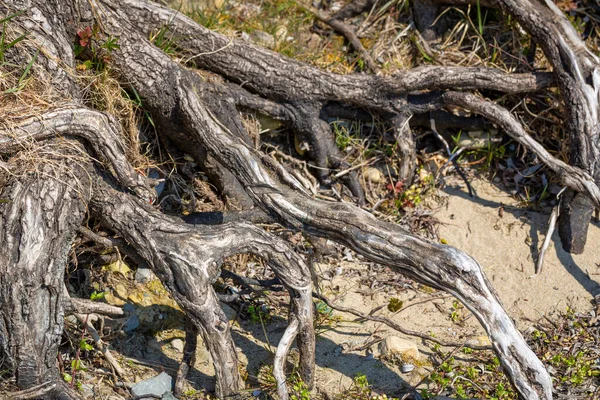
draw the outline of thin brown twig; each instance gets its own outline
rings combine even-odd
[[[430,335],[407,329],[402,327],[398,324],[385,317],[368,315],[354,309],[341,306],[334,303],[326,297],[322,295],[313,292],[313,296],[321,300],[333,309],[340,311],[349,313],[363,319],[383,323],[396,330],[406,335],[418,337],[435,343],[445,347],[468,347],[477,350],[492,350],[492,346],[473,345],[455,342],[449,342],[433,337]]]

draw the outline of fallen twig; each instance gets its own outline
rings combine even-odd
[[[349,313],[363,319],[383,323],[396,330],[406,335],[418,337],[446,347],[468,347],[477,350],[492,350],[492,346],[472,345],[455,342],[449,342],[435,338],[430,335],[404,328],[390,319],[384,317],[365,314],[355,309],[341,306],[334,303],[331,300],[324,296],[313,292],[313,296],[321,300],[333,309],[340,311]]]

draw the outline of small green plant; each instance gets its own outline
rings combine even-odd
[[[153,44],[159,48],[166,54],[171,55],[175,53],[176,49],[176,40],[173,33],[167,25],[163,25],[156,33],[150,36],[150,40]]]
[[[76,360],[72,360],[71,365],[71,370],[74,371],[87,371],[87,369],[84,365],[82,361],[78,359],[74,359]]]
[[[79,348],[84,351],[89,351],[93,350],[93,346],[86,341],[85,339],[81,339],[80,341]]]
[[[2,25],[2,31],[0,35],[0,67],[4,67],[6,65],[5,58],[6,52],[12,48],[26,37],[26,33],[21,35],[11,41],[7,43],[7,24],[13,19],[23,14],[26,11],[20,11],[3,18],[0,22]]]
[[[464,307],[458,300],[454,300],[452,304],[451,315],[450,315],[453,322],[460,324],[464,321],[464,318],[461,312],[461,311]]]
[[[123,90],[123,93],[124,97],[131,101],[138,108],[143,111],[144,115],[152,127],[155,128],[155,125],[150,113],[144,108],[143,103],[138,93],[135,88],[132,85],[130,88],[133,95],[133,98],[128,91]]]
[[[340,150],[345,151],[350,147],[358,146],[362,143],[355,132],[354,126],[344,123],[340,121],[336,121],[331,123],[335,135],[336,145]]]
[[[13,19],[23,14],[26,11],[21,11],[10,15],[0,20],[0,24],[2,24],[2,31],[0,34],[0,68],[12,67],[18,70],[19,66],[6,62],[6,56],[9,50],[16,46],[20,42],[26,38],[25,32],[9,42],[7,41],[8,35],[8,23]],[[15,93],[23,90],[29,80],[27,79],[36,60],[39,54],[39,50],[38,49],[34,55],[27,64],[21,73],[17,82],[14,86],[2,91],[3,94]]]
[[[98,25],[93,25],[77,31],[77,39],[74,48],[74,52],[75,56],[84,61],[77,68],[81,70],[94,70],[98,72],[104,71],[110,61],[111,53],[121,47],[118,43],[118,38],[109,35],[98,47],[97,43],[100,39],[99,29]]]
[[[292,376],[292,391],[291,400],[309,400],[311,399],[310,395],[310,391],[308,387],[296,372]]]
[[[271,316],[270,313],[264,311],[262,306],[258,305],[249,305],[247,308],[247,314],[250,320],[254,323],[260,323],[264,322],[269,321],[271,320]]]
[[[18,92],[24,89],[27,84],[28,80],[27,78],[31,70],[31,69],[39,54],[39,50],[37,50],[34,56],[30,60],[26,66],[24,70],[20,76],[16,85],[15,86],[4,91],[5,94],[14,93]]]
[[[391,312],[398,312],[403,306],[403,301],[402,301],[397,298],[391,298],[387,306],[387,309]]]
[[[101,301],[105,299],[106,292],[100,292],[94,291],[90,296],[90,300],[93,301]]]

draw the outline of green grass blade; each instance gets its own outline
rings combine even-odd
[[[8,22],[14,18],[19,16],[25,13],[26,11],[27,10],[22,10],[18,12],[8,16],[1,20],[0,19],[0,23],[4,23]]]
[[[7,45],[6,46],[3,50],[7,50],[11,48],[21,41],[26,37],[26,34],[22,34],[22,35],[15,39]]]
[[[477,1],[476,3],[477,11],[478,27],[480,36],[484,35],[483,34],[483,22],[482,18],[481,13],[480,1],[478,0]]]

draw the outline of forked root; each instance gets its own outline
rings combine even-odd
[[[148,205],[128,194],[116,191],[103,182],[97,182],[92,203],[93,214],[106,226],[125,238],[163,282],[201,334],[213,360],[217,377],[216,392],[220,398],[244,387],[238,369],[238,360],[227,319],[220,307],[212,285],[220,274],[220,265],[226,257],[241,253],[252,253],[264,259],[291,294],[290,323],[295,326],[292,330],[298,337],[303,378],[311,385],[314,374],[314,352],[315,342],[312,324],[312,304],[310,297],[312,286],[308,267],[283,240],[247,223],[233,223],[215,226],[192,226],[158,212]],[[280,381],[285,383],[285,376],[281,367]],[[282,350],[279,354],[284,358],[287,352]]]

